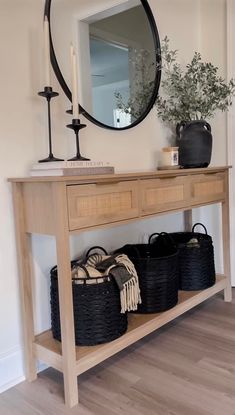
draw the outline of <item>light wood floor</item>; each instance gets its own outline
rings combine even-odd
[[[235,415],[235,300],[230,304],[223,302],[222,295],[218,295],[167,326],[88,372],[79,378],[80,398],[80,405],[70,410],[66,409],[63,403],[63,391],[62,376],[57,372],[50,369],[39,375],[38,380],[32,384],[25,382],[4,393],[0,397],[0,415],[142,415]]]

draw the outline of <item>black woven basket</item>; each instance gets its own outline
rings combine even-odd
[[[127,314],[121,314],[120,292],[116,283],[112,277],[92,278],[92,283],[89,275],[84,267],[83,269],[87,274],[87,279],[72,279],[73,305],[74,309],[75,345],[88,346],[100,344],[112,341],[124,334],[127,329]],[[59,306],[58,280],[57,275],[57,266],[51,270],[51,320],[53,337],[57,340],[61,341],[60,315]],[[72,266],[76,265],[83,266],[77,261],[72,261]]]
[[[215,284],[215,276],[214,253],[213,242],[211,236],[208,235],[206,227],[200,223],[196,223],[193,227],[191,232],[186,232],[172,233],[171,235],[179,249],[179,261],[180,271],[179,286],[181,290],[190,291],[202,290],[210,287]],[[205,234],[201,233],[195,232],[195,227],[199,225],[205,230]]]
[[[154,234],[150,236],[148,244],[125,245],[117,251],[127,255],[134,264],[138,275],[142,301],[138,308],[137,312],[145,314],[165,311],[175,306],[178,301],[178,251],[172,239],[166,233]],[[155,235],[158,236],[155,240],[153,244],[151,244],[151,240]]]

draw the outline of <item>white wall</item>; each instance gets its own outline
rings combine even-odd
[[[1,271],[0,290],[0,390],[5,389],[23,378],[21,350],[18,280],[10,185],[6,181],[7,177],[27,175],[30,165],[47,153],[47,130],[45,104],[42,99],[37,96],[37,92],[42,89],[44,80],[42,64],[42,28],[43,0],[0,0],[0,51],[1,55],[0,76],[0,89],[1,93],[0,108],[1,123],[0,128],[0,226],[0,267]],[[214,0],[203,0],[202,5],[208,5],[206,17],[202,18],[200,0],[151,0],[150,4],[158,22],[161,39],[167,34],[172,40],[172,46],[180,49],[180,55],[186,62],[192,55],[192,51],[203,45],[203,52],[225,68],[224,54],[225,24],[224,1]],[[166,130],[158,120],[154,109],[140,126],[125,132],[112,132],[97,127],[84,120],[88,126],[81,134],[82,152],[92,158],[110,160],[116,167],[116,171],[146,170],[155,168],[157,151],[166,144]],[[165,218],[153,219],[109,230],[85,233],[72,240],[72,254],[80,253],[93,244],[101,244],[110,250],[127,241],[140,240],[154,229],[159,231],[182,229],[182,215],[175,215]],[[49,326],[48,270],[56,263],[54,239],[47,237],[33,237],[33,248],[35,252],[37,331],[45,329]],[[73,134],[65,127],[70,118],[65,112],[69,105],[57,82],[53,79],[54,88],[60,92],[60,97],[53,102],[53,127],[54,149],[57,156],[71,157],[75,150]],[[220,117],[221,122],[215,122],[214,138],[215,142],[213,159],[218,164],[224,164],[226,160],[226,139],[224,118]],[[215,49],[214,37],[207,38],[207,23],[211,34],[219,24],[220,30],[217,36]],[[209,219],[209,231],[213,230],[216,220]],[[207,207],[208,217],[213,217]],[[213,15],[209,12],[213,8]]]
[[[227,35],[224,24],[226,20],[226,0],[208,0],[204,1],[202,0],[201,3],[201,36],[200,41],[203,58],[208,61],[212,61],[220,69],[220,73],[223,78],[226,78],[227,74],[227,49],[226,47]],[[215,118],[211,122],[213,133],[213,152],[212,163],[218,165],[222,163],[225,164],[227,160],[227,148],[226,144],[227,130],[227,120],[225,114],[217,111]]]
[[[21,361],[20,328],[17,272],[10,187],[6,182],[6,177],[14,175],[26,175],[29,166],[40,151],[40,141],[44,134],[43,116],[41,104],[35,95],[39,85],[40,69],[40,57],[38,53],[41,34],[32,22],[36,19],[36,13],[40,16],[41,8],[34,2],[34,11],[30,1],[22,1],[16,2],[0,1],[0,43],[1,59],[0,82],[1,93],[0,108],[1,119],[0,152],[1,156],[0,169],[0,224],[1,228],[0,237],[0,267],[1,271],[0,286],[0,328],[1,332],[0,341],[0,387],[23,375]]]
[[[235,0],[227,0],[227,17],[228,21],[227,32],[227,73],[228,79],[235,76],[235,50],[234,46],[235,32]],[[234,131],[235,129],[235,104],[229,111],[227,121],[228,119],[228,165],[234,165],[235,155]],[[230,172],[230,217],[231,246],[234,247],[235,245],[235,216],[233,207],[235,206],[235,172],[233,167]],[[235,254],[234,249],[231,249],[231,258],[232,280],[234,286],[235,284]]]

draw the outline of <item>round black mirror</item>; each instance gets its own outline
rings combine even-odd
[[[147,0],[123,0],[119,5],[113,0],[104,1],[100,0],[46,0],[45,9],[45,14],[48,18],[50,25],[51,51],[51,62],[58,80],[67,97],[71,100],[71,89],[70,46],[72,41],[78,56],[79,93],[80,113],[95,124],[105,128],[116,130],[124,130],[136,126],[145,118],[155,103],[159,88],[161,76],[160,63],[160,41],[155,20]]]

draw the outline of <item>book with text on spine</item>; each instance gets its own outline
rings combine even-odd
[[[91,175],[114,174],[115,171],[113,166],[108,166],[110,167],[95,167],[69,168],[46,169],[36,170],[32,170],[30,171],[30,175],[35,177],[38,176],[82,176]]]
[[[111,162],[99,161],[81,161],[77,160],[73,161],[69,161],[51,162],[45,162],[34,164],[31,169],[32,170],[44,170],[55,169],[76,168],[86,168],[107,167],[112,167],[110,163]]]

